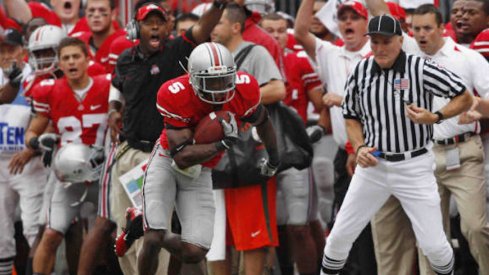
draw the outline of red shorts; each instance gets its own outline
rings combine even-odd
[[[278,246],[278,236],[276,218],[276,177],[272,177],[266,184],[229,189],[225,189],[225,196],[227,223],[227,245],[233,245],[238,251],[249,250],[270,246]]]

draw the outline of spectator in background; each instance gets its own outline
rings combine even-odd
[[[489,2],[482,0],[456,0],[452,6],[450,20],[451,27],[455,34],[456,42],[462,45],[466,46],[470,45],[479,34],[482,31],[489,26]]]
[[[192,26],[199,20],[199,16],[196,15],[192,13],[185,13],[178,15],[175,21],[175,32],[176,36],[179,36],[183,34]]]
[[[336,39],[336,36],[328,30],[326,26],[321,22],[315,14],[326,4],[326,2],[322,0],[317,0],[314,2],[313,9],[313,14],[314,14],[313,18],[309,27],[309,32],[316,36],[317,37],[322,40],[328,41],[333,43]]]
[[[0,104],[12,102],[16,97],[20,87],[22,79],[30,74],[32,68],[26,64],[23,59],[24,59],[26,53],[23,47],[23,38],[21,33],[14,29],[8,29],[3,33],[4,37],[0,39],[0,67],[2,71],[0,75]]]
[[[86,4],[85,13],[90,31],[84,32],[77,32],[71,36],[76,37],[85,42],[88,46],[91,59],[104,66],[107,72],[109,73],[110,69],[108,64],[110,47],[113,41],[126,33],[123,29],[116,29],[112,23],[116,19],[115,0],[88,0]]]

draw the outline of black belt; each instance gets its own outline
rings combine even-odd
[[[437,144],[444,145],[450,145],[467,141],[473,136],[476,135],[475,133],[471,132],[466,132],[468,133],[464,133],[451,138],[439,140],[435,140],[433,141]]]
[[[401,161],[419,156],[424,154],[428,152],[429,151],[425,148],[424,148],[408,153],[394,153],[392,154],[388,153],[388,154],[381,152],[379,153],[378,157],[382,158],[388,161],[394,162]],[[405,154],[410,154],[410,157],[409,157]]]
[[[127,139],[128,144],[131,148],[135,149],[148,153],[152,152],[155,142],[145,141],[140,141],[129,139]]]

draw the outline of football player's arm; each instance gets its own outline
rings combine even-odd
[[[214,3],[209,10],[204,13],[199,20],[192,28],[192,36],[197,45],[209,40],[210,34],[219,21],[222,15],[224,8],[227,3],[232,1],[226,0],[214,0]],[[222,8],[217,8],[220,6]]]
[[[42,114],[36,113],[30,122],[28,129],[26,131],[25,137],[26,145],[27,147],[35,150],[39,149],[39,144],[38,137],[45,132],[45,131],[48,127],[50,119]]]
[[[261,101],[262,104],[269,104],[274,103],[280,101],[284,99],[286,94],[286,89],[283,81],[281,80],[271,80],[266,84],[260,87]]]
[[[280,163],[279,157],[278,148],[275,131],[269,116],[267,110],[264,106],[260,104],[257,108],[255,112],[249,116],[241,119],[243,121],[250,123],[256,127],[257,133],[265,146],[270,159],[268,161],[273,167],[278,167]]]
[[[313,8],[315,0],[302,0],[301,4],[297,13],[294,29],[294,36],[298,43],[302,45],[309,56],[315,62],[315,57],[316,39],[314,35],[309,32],[309,28],[312,22],[313,14]]]
[[[28,21],[32,19],[32,13],[27,3],[27,1],[23,0],[4,0],[3,2],[7,13],[10,17],[24,24],[28,22]]]
[[[16,97],[19,90],[19,87],[14,87],[8,83],[0,87],[0,105],[3,104],[11,103]]]
[[[180,169],[184,169],[194,165],[202,163],[209,160],[222,151],[216,143],[206,144],[193,144],[193,131],[189,128],[177,128],[167,124],[165,126],[167,135],[170,153],[175,162]]]
[[[108,124],[110,131],[111,141],[114,143],[118,143],[119,140],[118,137],[122,132],[122,115],[124,99],[121,92],[113,85],[110,86],[109,99]]]

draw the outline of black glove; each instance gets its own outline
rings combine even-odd
[[[55,150],[56,145],[58,141],[58,135],[51,133],[47,133],[41,135],[38,140],[39,142],[39,147],[42,151],[43,152],[42,156],[42,160],[45,167],[49,167],[51,165],[53,154]]]
[[[324,128],[321,126],[317,125],[313,125],[306,128],[306,131],[309,137],[310,142],[313,143],[314,143],[320,140],[325,133]]]
[[[230,119],[230,121],[228,122],[220,118],[220,122],[222,126],[224,134],[224,138],[221,140],[221,144],[226,148],[224,149],[228,149],[237,142],[239,138],[238,133],[238,129],[236,120],[234,116],[234,114],[228,112]]]
[[[14,87],[19,87],[22,77],[22,70],[18,67],[16,62],[12,63],[11,67],[9,70],[8,77],[10,85]]]
[[[272,164],[265,158],[261,160],[259,165],[260,167],[260,172],[262,176],[271,177],[275,175],[277,171],[280,164],[281,163],[273,164]]]

